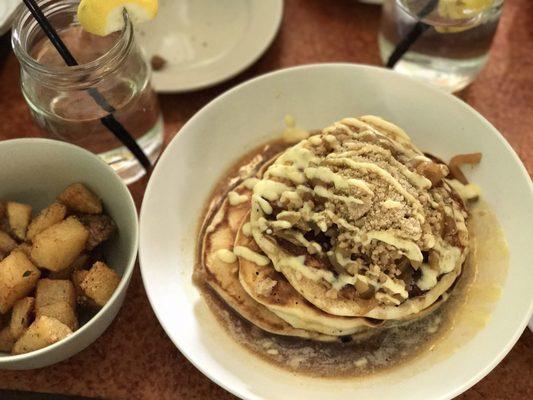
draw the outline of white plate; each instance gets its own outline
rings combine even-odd
[[[12,22],[14,17],[15,11],[19,3],[21,3],[21,0],[0,0],[0,36],[7,32],[11,27]]]
[[[533,191],[529,176],[511,147],[494,127],[473,109],[455,97],[385,69],[345,64],[325,64],[306,66],[274,72],[245,83],[218,97],[195,115],[172,141],[159,161],[148,185],[141,212],[140,262],[145,287],[155,313],[170,338],[187,358],[209,378],[236,395],[246,399],[306,400],[369,399],[420,400],[450,399],[479,381],[507,354],[525,328],[533,307],[533,280],[531,264],[533,257]],[[490,321],[477,335],[451,355],[437,358],[438,351],[427,352],[411,363],[363,380],[328,380],[294,375],[272,366],[254,356],[233,341],[212,316],[191,281],[196,240],[196,230],[203,206],[214,185],[228,167],[247,151],[281,130],[283,117],[288,113],[294,115],[299,125],[305,128],[320,128],[343,117],[370,114],[380,115],[406,129],[418,145],[448,160],[454,154],[476,151],[483,152],[483,163],[468,175],[483,188],[484,196],[497,213],[508,239],[511,257],[507,279]]]
[[[160,9],[156,19],[139,27],[137,37],[149,60],[156,54],[167,60],[166,66],[161,71],[154,71],[152,82],[157,92],[180,92],[203,88],[210,86],[235,76],[258,59],[270,44],[278,31],[282,16],[283,8],[283,0],[160,0]]]

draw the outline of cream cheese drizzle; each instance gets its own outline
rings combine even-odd
[[[228,200],[230,204],[230,205],[235,206],[243,203],[247,201],[248,200],[248,196],[246,195],[242,195],[235,191],[230,191],[228,194]]]
[[[326,215],[333,221],[347,230],[353,232],[357,232],[358,228],[351,224],[343,218],[338,216],[330,210],[325,210]]]
[[[401,202],[395,201],[391,199],[388,199],[381,203],[381,204],[384,208],[391,209],[403,208],[403,204]]]
[[[293,165],[278,164],[274,164],[270,166],[265,174],[265,178],[269,178],[273,176],[275,177],[288,179],[296,184],[302,184],[306,181],[304,173],[300,171],[297,167]]]
[[[423,262],[423,256],[419,246],[412,241],[400,238],[393,234],[389,232],[383,231],[371,231],[366,233],[367,239],[365,243],[366,244],[370,242],[373,239],[389,244],[395,247],[408,257],[411,260],[419,262]]]
[[[296,126],[296,122],[293,116],[287,114],[284,119],[286,127],[282,135],[283,140],[288,143],[296,143],[309,137],[310,133],[307,131],[300,128]]]
[[[206,233],[214,232],[218,225],[224,220],[225,214],[225,207],[220,207],[220,208],[213,217],[212,221],[206,229]]]
[[[272,228],[279,229],[289,229],[293,226],[292,225],[289,221],[283,220],[278,220],[274,221],[270,221],[269,224]]]
[[[280,201],[282,203],[287,203],[292,204],[295,209],[300,208],[301,208],[303,204],[303,200],[297,192],[289,191],[287,191],[281,194]]]
[[[411,156],[425,157],[420,152],[414,149],[409,137],[405,132],[398,127],[385,121],[378,117],[372,116],[367,116],[361,118],[366,120],[364,121],[354,118],[345,118],[339,122],[342,124],[353,127],[359,130],[359,135],[370,134],[384,139],[398,152],[404,154],[408,154]],[[381,126],[390,131],[385,134],[377,130],[372,124],[379,127],[381,123],[376,123],[378,119],[388,124],[386,128]],[[399,134],[401,138],[399,141],[391,140],[391,131],[395,131],[395,135]],[[425,160],[431,161],[426,156]],[[405,148],[401,145],[408,146],[408,148]]]
[[[397,160],[393,157],[390,151],[378,146],[370,144],[359,145],[357,150],[353,150],[337,154],[332,154],[333,158],[346,158],[352,156],[362,155],[370,153],[379,153],[387,158],[387,162],[391,164],[391,166],[399,170],[402,175],[406,177],[409,182],[414,186],[421,189],[426,189],[431,187],[431,181],[422,175],[409,169],[408,167]]]
[[[344,165],[355,170],[359,170],[367,172],[372,172],[378,175],[388,183],[400,194],[414,206],[414,215],[421,223],[425,223],[425,218],[422,212],[422,206],[419,200],[417,199],[402,186],[389,172],[374,164],[367,162],[359,162],[346,158],[337,158],[333,159],[328,159],[329,162],[335,165]]]
[[[320,146],[318,145],[322,144],[322,139],[318,136],[312,136],[308,139],[309,143],[310,143],[315,146]]]
[[[345,133],[349,135],[353,135],[354,133],[348,126],[342,123],[342,121],[340,122],[336,122],[328,128],[324,129],[324,133],[332,133],[336,131],[337,130],[341,130]]]
[[[355,128],[358,129],[367,129],[369,128],[368,124],[367,124],[360,120],[356,118],[344,118],[339,122],[335,124],[334,123],[334,127],[337,124],[344,126],[345,126],[349,129],[350,126]],[[351,129],[350,132],[352,132]]]
[[[247,237],[250,237],[252,235],[251,228],[251,223],[249,222],[247,222],[243,224],[242,229],[243,234]]]
[[[273,180],[264,179],[257,183],[254,188],[254,194],[270,201],[274,201],[278,200],[283,192],[289,190],[288,186],[280,182],[272,181]]]
[[[348,178],[334,172],[330,169],[326,167],[309,167],[304,170],[305,176],[309,179],[318,179],[324,182],[333,184],[336,189],[347,189],[351,186],[357,187],[362,190],[371,195],[373,195],[373,192],[365,181],[360,179]]]
[[[389,172],[382,168],[374,164],[367,162],[358,162],[348,158],[335,158],[330,160],[328,161],[335,165],[344,165],[352,169],[356,170],[360,170],[366,172],[372,172],[378,175],[386,181],[392,186],[404,197],[410,202],[414,205],[419,207],[421,206],[420,202],[403,187]]]
[[[248,178],[243,181],[243,185],[248,189],[251,190],[253,190],[256,184],[260,181],[258,178],[252,177],[250,178]]]
[[[269,202],[260,196],[256,194],[255,193],[252,197],[253,201],[257,203],[265,214],[270,215],[273,211],[273,209]]]
[[[270,262],[269,258],[256,252],[252,250],[247,247],[241,246],[236,246],[234,249],[234,254],[256,264],[260,266],[267,266]]]
[[[302,276],[315,282],[322,280],[327,282],[336,290],[340,290],[347,285],[354,285],[360,279],[363,283],[373,285],[377,291],[381,288],[386,289],[393,294],[398,294],[404,299],[408,299],[408,294],[404,287],[400,284],[395,282],[389,277],[384,274],[381,274],[385,281],[382,285],[378,281],[371,280],[362,275],[357,275],[353,276],[348,274],[343,273],[336,275],[330,271],[315,268],[305,265],[305,256],[287,256],[280,259],[277,267],[278,271],[284,268],[290,268]]]
[[[305,256],[289,256],[281,259],[279,263],[279,269],[290,268],[299,273],[306,278],[316,282],[323,280],[331,284],[334,289],[339,290],[347,284],[355,284],[356,279],[358,278],[344,274],[337,277],[330,271],[309,267],[305,265]]]
[[[232,264],[236,262],[237,258],[235,254],[231,251],[227,249],[220,249],[215,252],[218,259],[223,262],[227,264]]]
[[[456,179],[447,179],[445,180],[452,189],[456,191],[459,195],[465,202],[476,198],[480,197],[481,193],[481,188],[477,185],[471,183],[464,185]]]
[[[371,115],[361,117],[361,120],[366,123],[377,126],[381,128],[394,139],[402,143],[407,142],[411,143],[411,140],[404,130],[395,125],[391,123],[386,121],[379,117]]]
[[[420,289],[425,291],[430,289],[434,287],[437,283],[438,272],[432,268],[427,264],[422,264],[420,268],[422,273],[421,278],[417,281],[417,285]]]
[[[354,197],[337,195],[332,193],[327,189],[323,186],[318,185],[314,187],[314,191],[318,196],[329,199],[338,200],[347,204],[354,204],[358,205],[365,204],[363,203],[365,202],[360,199]]]
[[[310,150],[302,146],[301,142],[300,144],[294,146],[281,155],[276,162],[281,164],[292,163],[296,167],[303,170],[305,168],[313,161],[318,160],[314,153]]]

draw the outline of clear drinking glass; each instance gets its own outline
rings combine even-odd
[[[385,64],[398,44],[407,37],[419,19],[429,26],[395,65],[394,70],[433,84],[449,92],[459,91],[472,82],[487,62],[489,50],[499,21],[503,0],[384,0],[379,36],[379,45],[382,58]]]
[[[88,91],[96,89],[115,110],[113,115],[137,141],[153,164],[161,151],[163,139],[163,121],[157,98],[150,84],[150,69],[135,41],[132,24],[125,12],[125,29],[104,37],[92,35],[81,28],[76,16],[79,0],[40,0],[39,5],[80,65],[75,67],[67,67],[59,54],[47,38],[27,9],[21,7],[13,26],[12,45],[21,65],[21,84],[23,94],[37,123],[54,138],[70,142],[97,154],[114,169],[129,184],[144,175],[144,170],[133,155],[99,120],[109,113],[98,105]]]

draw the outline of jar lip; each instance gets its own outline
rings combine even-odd
[[[100,69],[109,62],[118,61],[128,52],[131,47],[133,40],[133,28],[131,20],[125,8],[123,14],[124,20],[124,28],[120,31],[120,35],[112,47],[99,57],[89,62],[75,66],[63,66],[43,65],[31,56],[25,43],[27,39],[27,33],[22,33],[23,30],[31,31],[35,29],[41,29],[26,6],[22,3],[18,7],[12,27],[12,46],[15,53],[20,62],[23,67],[28,67],[38,73],[45,74],[51,76],[72,77],[81,74],[85,76]],[[76,12],[80,0],[38,0],[37,2],[43,12],[47,16],[63,12]],[[34,24],[28,28],[24,26],[29,23]]]

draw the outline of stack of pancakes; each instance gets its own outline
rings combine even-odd
[[[368,116],[357,118],[346,118],[284,150],[252,176],[241,180],[212,213],[203,232],[202,261],[204,279],[236,312],[256,326],[271,333],[332,342],[343,336],[358,336],[419,318],[435,309],[442,302],[460,274],[468,249],[467,213],[463,202],[445,180],[449,172],[445,164],[424,155],[401,129],[377,117]]]

